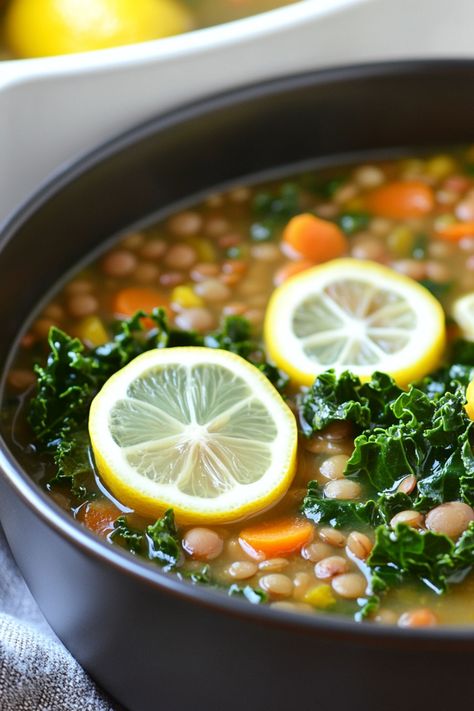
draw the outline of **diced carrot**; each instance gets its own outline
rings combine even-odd
[[[323,219],[309,213],[305,213],[293,217],[286,226],[283,233],[283,242],[296,254],[315,263],[321,263],[339,257],[348,251],[348,241],[341,229],[334,223]]]
[[[283,283],[290,278],[314,266],[314,262],[306,260],[299,260],[294,262],[290,262],[281,267],[275,274],[274,279],[274,284],[278,286]]]
[[[132,316],[139,310],[150,312],[157,307],[163,307],[169,315],[168,301],[164,294],[152,288],[136,287],[128,287],[117,292],[113,301],[113,310],[116,316],[120,318],[128,318]],[[155,325],[151,319],[143,319],[143,323],[146,328],[151,328]]]
[[[443,226],[438,232],[439,236],[446,240],[454,242],[459,241],[465,237],[470,237],[474,236],[474,222],[455,222]]]
[[[89,502],[80,509],[77,518],[90,530],[101,536],[107,535],[113,528],[113,523],[122,513],[112,502],[105,498]]]
[[[378,216],[394,219],[416,218],[425,215],[433,210],[435,203],[433,192],[429,186],[422,182],[413,180],[392,182],[381,186],[368,194],[365,200],[367,209],[372,213]]]
[[[313,525],[307,519],[291,517],[271,522],[267,522],[248,527],[241,531],[239,539],[241,544],[250,555],[257,559],[288,555],[299,550],[310,541],[313,535]]]

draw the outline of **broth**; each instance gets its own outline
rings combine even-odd
[[[252,338],[261,345],[263,322],[271,293],[295,273],[311,269],[317,260],[291,250],[285,241],[289,222],[302,213],[312,215],[341,231],[346,251],[341,256],[380,263],[424,286],[441,302],[447,318],[448,341],[461,337],[474,340],[474,334],[462,332],[452,313],[461,297],[474,291],[474,150],[470,148],[447,153],[328,168],[261,185],[237,187],[156,224],[126,234],[97,259],[88,263],[53,295],[48,305],[36,316],[25,333],[8,380],[8,417],[14,424],[12,447],[20,460],[61,507],[108,542],[147,556],[139,537],[154,520],[139,515],[109,493],[91,459],[90,471],[80,470],[80,487],[72,490],[68,479],[53,481],[57,468],[51,455],[34,440],[25,415],[34,381],[32,363],[46,359],[48,330],[54,325],[79,338],[90,349],[110,340],[114,320],[132,317],[138,308],[164,307],[173,326],[203,334],[215,331],[226,316],[243,317],[250,325]],[[363,501],[374,495],[366,478],[343,475],[354,448],[354,441],[363,429],[356,421],[341,417],[309,436],[300,430],[297,472],[285,497],[251,519],[217,525],[178,525],[180,564],[174,567],[181,577],[215,586],[255,601],[305,614],[339,614],[405,626],[472,623],[473,560],[445,575],[449,591],[441,595],[429,575],[414,571],[381,593],[379,602],[372,599],[375,591],[369,557],[374,545],[374,526],[361,519],[346,523],[317,520],[308,504],[308,482],[313,481],[330,499]],[[284,520],[311,522],[311,534],[293,550],[265,554],[250,545],[247,529]],[[382,208],[373,197],[382,186],[417,186],[421,196],[429,193],[432,203],[418,215],[396,216],[393,208]],[[427,515],[438,506],[419,502],[402,508],[395,514],[410,524],[400,528],[426,535]],[[424,477],[410,477],[402,467],[390,491],[413,497]],[[294,412],[308,390],[291,384],[282,390]],[[474,516],[469,492],[464,496],[465,530]],[[473,459],[471,437],[468,432],[463,457]],[[462,367],[474,369],[474,347]],[[392,533],[396,526],[393,517],[381,527]],[[340,484],[353,486],[352,495],[343,494]],[[447,492],[445,501],[459,501]]]

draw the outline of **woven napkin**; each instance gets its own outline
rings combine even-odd
[[[113,706],[99,690],[54,634],[39,610],[27,588],[14,562],[3,534],[0,528],[0,711],[117,711],[117,707]]]

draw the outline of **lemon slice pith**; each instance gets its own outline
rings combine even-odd
[[[171,506],[179,522],[230,522],[263,510],[278,501],[288,489],[295,472],[297,435],[296,422],[293,414],[270,383],[256,368],[240,357],[226,351],[195,347],[185,347],[150,351],[138,357],[109,379],[92,403],[89,419],[89,430],[96,464],[103,479],[117,498],[144,516],[157,516]]]
[[[424,287],[388,268],[372,262],[353,259],[337,259],[308,270],[286,282],[274,291],[268,304],[264,327],[264,334],[268,354],[278,366],[286,371],[296,384],[311,385],[316,375],[328,368],[334,368],[338,373],[348,369],[366,381],[375,370],[389,372],[402,387],[421,377],[437,366],[445,345],[444,313],[440,304]]]
[[[452,313],[457,323],[463,332],[463,335],[466,339],[474,341],[474,292],[471,292],[461,297],[454,302],[452,309]]]

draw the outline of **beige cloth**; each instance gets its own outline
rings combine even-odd
[[[99,690],[54,634],[39,610],[27,588],[13,560],[4,537],[0,528],[0,711],[116,711],[117,707],[113,706]]]

